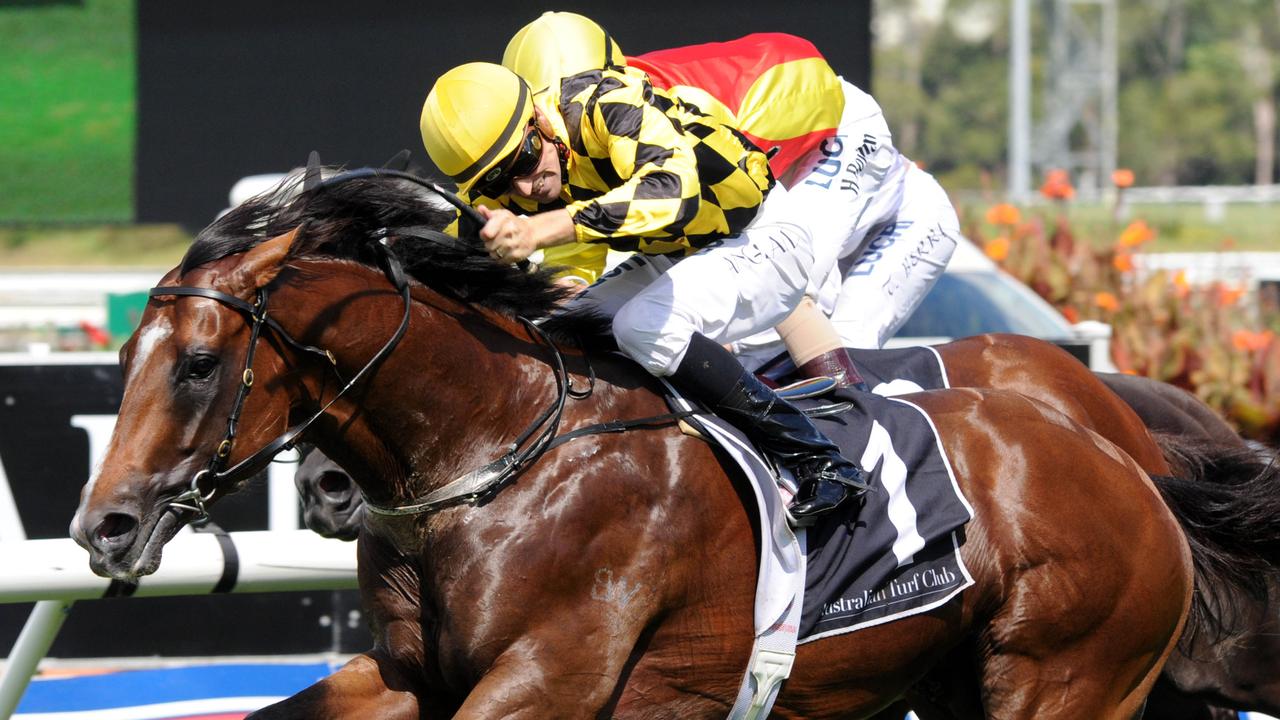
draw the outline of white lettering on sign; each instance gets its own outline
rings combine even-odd
[[[84,488],[82,497],[86,496],[91,492],[96,481],[117,419],[117,415],[73,415],[70,424],[85,431],[89,441],[89,459],[90,475]],[[72,521],[72,526],[78,525],[80,521],[80,511],[78,507]]]
[[[70,424],[85,431],[88,437],[89,445],[89,466],[91,470],[90,483],[95,479],[106,452],[118,415],[112,415],[72,415]]]
[[[13,542],[25,540],[26,534],[12,494],[11,488],[2,462],[0,462],[0,542]]]

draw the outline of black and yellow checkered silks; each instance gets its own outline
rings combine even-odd
[[[560,200],[544,205],[511,196],[500,199],[474,198],[478,203],[505,206],[523,214],[565,207],[573,218],[579,242],[604,242],[616,250],[658,254],[688,254],[714,240],[739,233],[751,222],[774,181],[765,155],[735,129],[677,101],[651,86],[646,79],[611,70],[594,70],[570,77],[535,98],[570,151],[564,170],[565,185]]]

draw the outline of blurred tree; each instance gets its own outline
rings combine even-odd
[[[874,93],[886,112],[899,149],[954,187],[975,187],[981,184],[983,175],[1002,170],[1006,144],[1007,87],[1007,3],[996,0],[912,0],[908,2],[878,3],[875,9]]]
[[[1142,0],[1120,3],[1119,52],[1119,165],[1134,170],[1138,184],[1235,184],[1275,182],[1277,167],[1277,101],[1280,73],[1280,0]],[[1008,0],[881,0],[876,6],[874,88],[903,152],[934,170],[948,187],[979,188],[989,176],[1002,188],[1006,153]],[[1041,81],[1044,59],[1043,4],[1035,4],[1033,77]],[[1054,109],[1035,107],[1036,118]]]
[[[1240,43],[1238,50],[1242,67],[1250,85],[1255,148],[1255,184],[1269,184],[1273,182],[1276,159],[1276,141],[1277,123],[1276,113],[1277,57],[1280,53],[1280,0],[1260,0],[1254,3],[1257,7],[1257,24],[1246,24],[1239,33]]]

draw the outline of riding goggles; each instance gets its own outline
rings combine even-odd
[[[534,171],[541,159],[544,138],[531,121],[522,140],[508,157],[496,164],[479,179],[475,186],[478,191],[487,197],[498,198],[509,192],[512,180],[529,175]]]

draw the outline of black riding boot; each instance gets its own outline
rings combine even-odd
[[[842,456],[837,446],[824,436],[807,416],[789,403],[783,400],[751,373],[746,371],[732,354],[716,343],[696,333],[684,358],[671,379],[680,390],[701,401],[737,427],[782,465],[794,471],[800,491],[790,512],[800,525],[812,524],[817,516],[835,509],[852,493],[859,496],[869,488],[867,475],[862,469]]]

